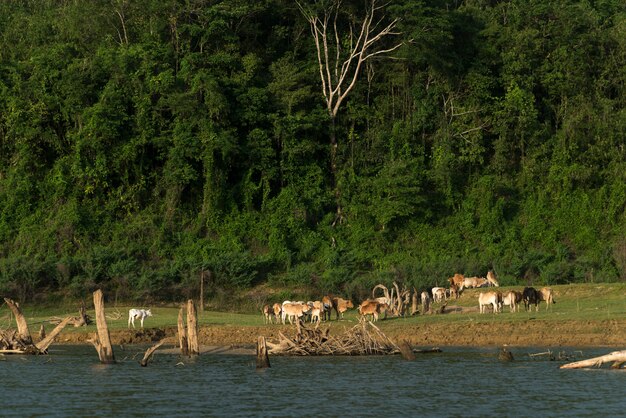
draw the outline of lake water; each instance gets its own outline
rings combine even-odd
[[[500,362],[495,348],[444,348],[442,353],[418,354],[416,361],[405,361],[399,356],[346,357],[270,357],[272,368],[256,371],[254,356],[241,355],[209,354],[192,359],[157,353],[148,367],[140,367],[138,361],[143,355],[143,348],[134,347],[123,352],[114,345],[117,365],[101,365],[92,346],[53,346],[49,356],[6,356],[0,364],[3,380],[0,396],[2,416],[36,417],[45,416],[141,417],[146,416],[272,416],[281,417],[342,416],[371,417],[420,416],[438,417],[569,416],[605,417],[626,416],[626,371],[603,369],[581,370],[561,370],[557,367],[565,361],[550,361],[545,356],[531,357],[527,354],[546,351],[538,348],[510,348],[516,359],[512,362]],[[612,349],[563,350],[579,359],[606,354]]]

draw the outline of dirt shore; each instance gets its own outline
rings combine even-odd
[[[398,322],[378,323],[385,334],[393,340],[398,341],[406,340],[415,347],[470,346],[496,346],[583,347],[598,346],[613,347],[622,349],[626,348],[626,318],[617,320],[589,321],[547,321],[535,320],[512,323],[483,323],[465,322],[461,323],[407,324]],[[280,331],[290,336],[294,331],[293,327],[276,325],[258,326],[239,326],[218,325],[214,326],[204,326],[199,329],[199,344],[207,346],[253,346],[260,335],[270,340],[277,340]],[[176,342],[176,328],[147,328],[143,330],[110,330],[112,344],[148,344],[166,338],[173,344]],[[57,343],[72,344],[88,344],[89,333],[81,332],[65,332],[58,338]],[[334,321],[329,324],[332,333],[339,334],[346,328],[354,327],[354,322]]]

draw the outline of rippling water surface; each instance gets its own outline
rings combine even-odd
[[[546,350],[535,348],[513,348],[514,362],[504,363],[498,360],[497,349],[445,348],[443,353],[418,355],[417,360],[408,363],[397,356],[348,357],[270,358],[272,368],[256,371],[254,357],[242,355],[205,355],[192,359],[158,353],[148,367],[140,367],[138,361],[144,353],[137,351],[122,351],[114,347],[118,365],[100,365],[94,348],[82,346],[55,346],[47,357],[8,356],[0,363],[3,379],[0,395],[2,416],[104,416],[108,417],[149,416],[279,416],[283,417],[342,416],[462,416],[574,416],[603,417],[626,416],[626,371],[605,369],[581,370],[559,370],[560,361],[550,361],[544,357],[531,358],[528,354]],[[582,358],[606,354],[612,349],[563,350]]]

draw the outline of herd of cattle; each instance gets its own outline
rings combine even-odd
[[[336,319],[343,318],[344,312],[355,307],[351,300],[331,295],[326,295],[321,300],[313,301],[286,301],[263,306],[262,311],[266,323],[292,323],[300,319],[314,323],[331,319],[331,312],[335,311]],[[522,303],[526,311],[531,310],[535,305],[535,311],[539,311],[539,303],[545,300],[548,310],[551,304],[556,303],[552,289],[548,287],[544,287],[538,290],[532,287],[525,287],[522,291],[512,290],[503,293],[495,290],[490,290],[478,293],[479,312],[484,313],[488,311],[495,313],[502,312],[503,306],[509,306],[510,312],[519,312],[519,308]],[[494,287],[500,287],[493,272],[489,271],[486,278],[478,277],[465,277],[461,274],[456,274],[448,279],[450,287],[434,287],[414,294],[414,304],[422,304],[422,312],[429,311],[431,303],[443,302],[451,298],[459,298],[465,289],[471,288]],[[394,301],[387,296],[364,300],[357,308],[359,315],[371,317],[372,321],[377,321],[380,315],[386,316]],[[404,312],[398,313],[404,317]]]

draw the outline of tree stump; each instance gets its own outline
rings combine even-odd
[[[414,354],[413,350],[410,345],[407,341],[402,341],[398,346],[400,350],[402,356],[404,360],[412,361],[416,359],[415,352]]]
[[[98,289],[93,294],[95,311],[96,313],[96,319],[97,333],[91,341],[99,355],[100,362],[106,364],[115,363],[115,358],[111,344],[109,331],[107,326],[104,308],[103,295],[102,290]]]
[[[185,356],[189,356],[189,351],[187,335],[186,330],[184,323],[184,307],[181,307],[179,311],[177,324],[178,330],[178,334],[179,346],[181,350],[181,354]]]
[[[23,344],[28,345],[32,345],[32,338],[28,326],[27,322],[25,318],[22,313],[18,303],[13,301],[12,299],[4,298],[5,301],[9,307],[15,317],[17,329],[17,337]]]
[[[256,368],[259,369],[266,368],[270,368],[269,356],[266,344],[265,337],[261,336],[258,338],[256,352]]]
[[[190,298],[187,303],[187,329],[188,347],[189,355],[199,355],[199,348],[197,330],[197,315],[194,302]]]

